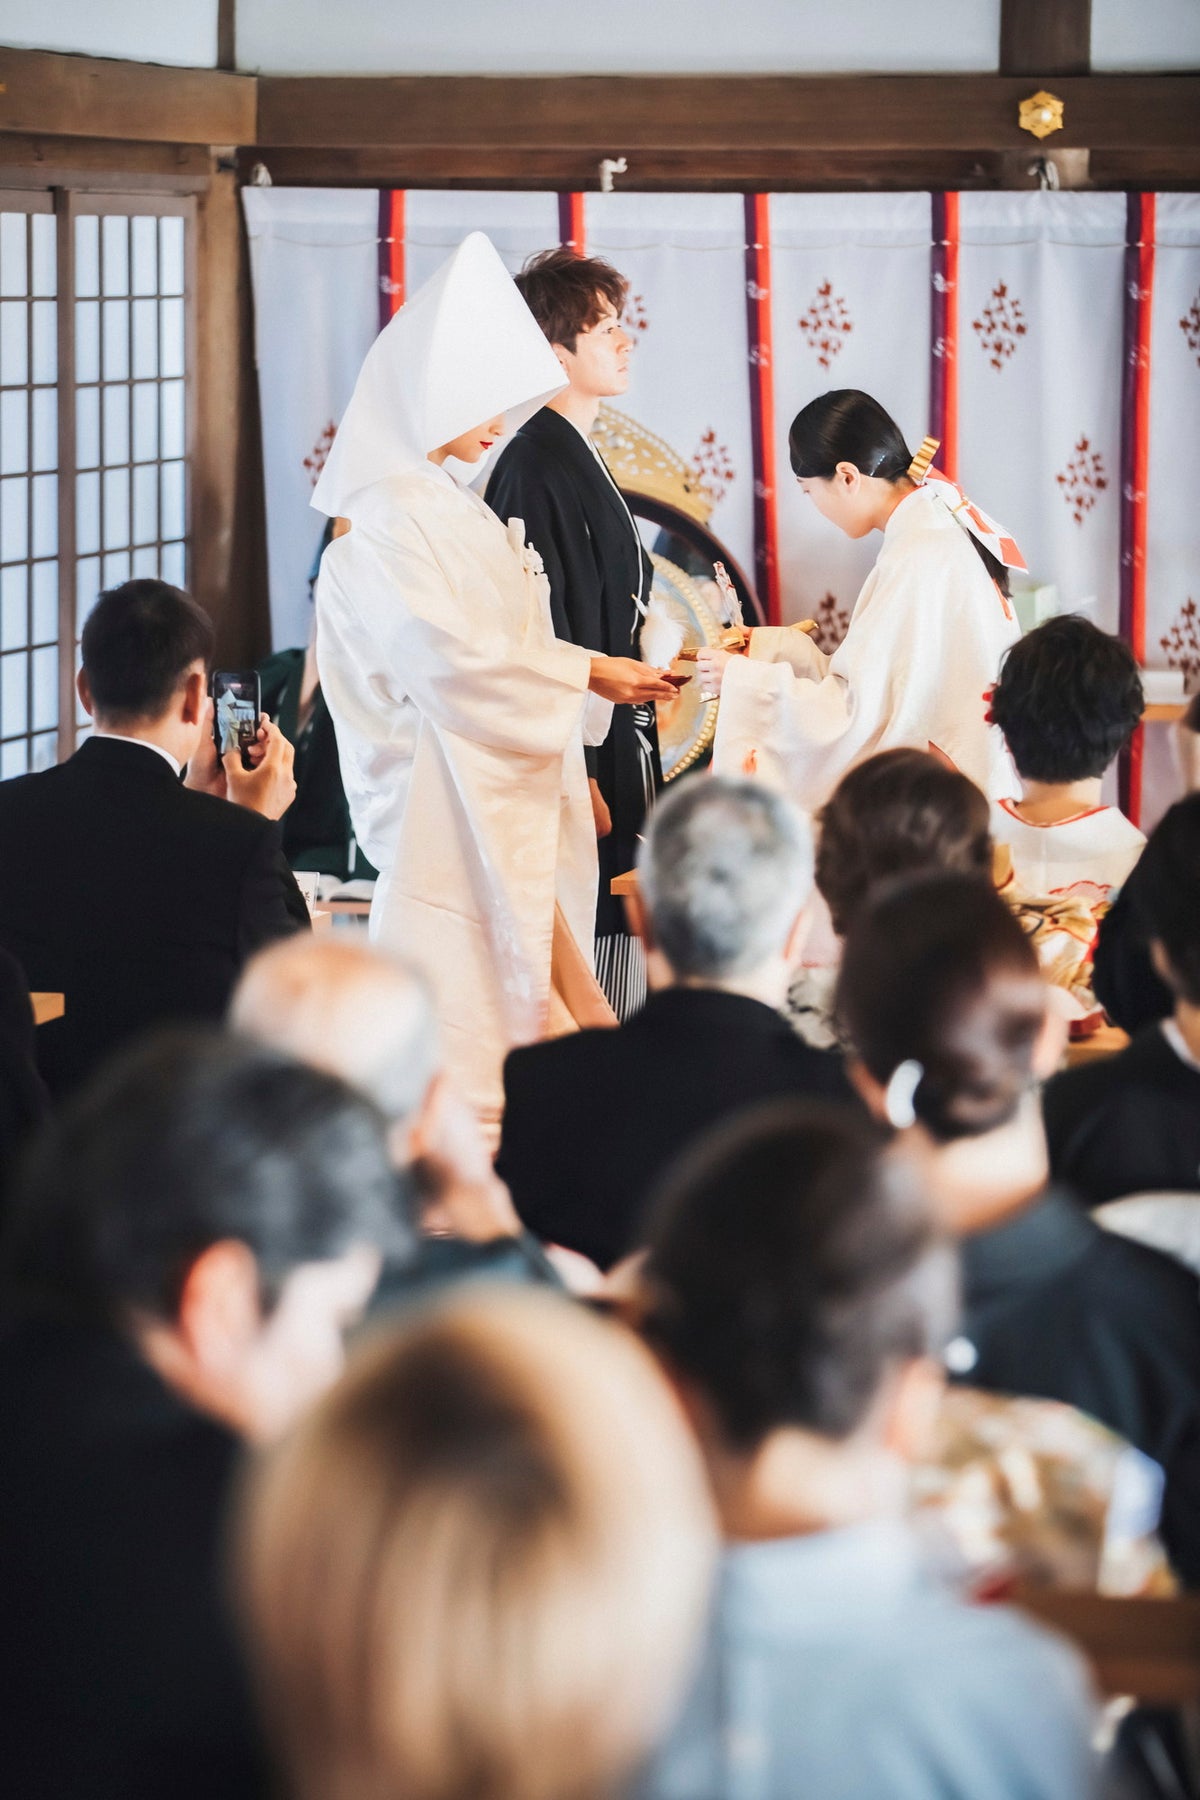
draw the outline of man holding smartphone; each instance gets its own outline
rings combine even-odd
[[[78,690],[94,728],[72,758],[54,768],[0,783],[0,943],[21,962],[31,989],[64,993],[65,1016],[39,1028],[36,1045],[40,1071],[56,1098],[73,1087],[122,1042],[154,1024],[220,1018],[244,960],[263,943],[308,926],[307,908],[282,855],[279,820],[295,796],[291,745],[268,720],[261,720],[252,746],[217,756],[207,684],[214,635],[208,617],[189,595],[154,578],[130,581],[101,595],[83,628]]]

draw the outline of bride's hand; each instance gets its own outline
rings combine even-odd
[[[665,679],[663,673],[635,659],[592,656],[589,689],[598,696],[618,704],[644,704],[675,699],[677,690],[674,685]]]

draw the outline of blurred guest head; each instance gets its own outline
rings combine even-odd
[[[787,976],[802,943],[813,872],[811,832],[803,815],[791,803],[757,782],[714,777],[684,781],[656,807],[638,858],[640,894],[631,907],[649,956],[651,982],[657,986],[675,983],[729,988],[778,1003],[786,990]]]
[[[1200,794],[1192,794],[1171,807],[1153,831],[1138,863],[1137,910],[1139,926],[1150,944],[1156,967],[1180,1003],[1193,1007],[1200,1007]]]
[[[1079,616],[1070,614],[1048,620],[1019,639],[1007,652],[990,700],[991,719],[1001,730],[1020,776],[1029,783],[1069,784],[1102,776],[1132,733],[1143,713],[1143,694],[1137,662],[1127,644]]]
[[[987,799],[975,784],[936,755],[910,748],[897,748],[873,755],[850,770],[842,779],[820,815],[815,874],[817,886],[828,905],[835,930],[842,936],[872,886],[887,878],[919,871],[939,869],[990,877],[992,852]]]
[[[444,1073],[431,991],[423,977],[397,957],[361,941],[300,934],[264,949],[246,968],[231,1001],[231,1022],[237,1031],[339,1077],[365,1092],[386,1117],[394,1165],[411,1175],[425,1228],[483,1240],[517,1231],[518,1225],[507,1191],[495,1176],[477,1121]]]
[[[939,1141],[984,1134],[1009,1122],[1034,1082],[1036,1053],[1046,1020],[1046,990],[1033,948],[1009,908],[987,885],[962,876],[943,874],[898,883],[878,893],[859,913],[845,947],[838,989],[838,1010],[861,1064],[876,1089],[885,1089],[902,1063],[921,1070],[909,1100],[916,1119]]]
[[[648,1356],[628,1334],[548,1296],[495,1292],[450,1304],[367,1349],[339,1386],[260,1470],[248,1493],[240,1555],[251,1638],[268,1712],[300,1797],[404,1795],[406,1800],[593,1800],[612,1793],[661,1730],[681,1685],[701,1618],[712,1546],[703,1476],[683,1420]]]
[[[954,1318],[954,1262],[936,1230],[912,1166],[888,1152],[885,1135],[850,1113],[789,1100],[765,1103],[710,1134],[677,1167],[659,1196],[645,1272],[645,1332],[680,1385],[705,1443],[726,1528],[734,1537],[786,1535],[896,1509],[904,1492],[904,1464],[921,1452],[940,1384],[935,1355]]]
[[[82,703],[101,730],[147,733],[151,727],[182,763],[189,761],[198,741],[206,709],[207,671],[215,639],[211,622],[199,604],[183,591],[155,578],[137,578],[102,593],[84,623],[81,641],[81,666],[77,686]]]
[[[1036,1092],[1037,1083],[1053,1072],[1063,1047],[1066,1025],[1047,1005],[1048,992],[1032,946],[1009,908],[988,885],[970,877],[938,873],[883,888],[859,911],[846,941],[837,993],[838,1016],[854,1050],[848,1070],[876,1117],[909,1134],[913,1151],[931,1147],[936,1153],[924,1166],[930,1189],[954,1229],[971,1230],[1041,1193],[1048,1177],[1047,1153]]]
[[[192,1403],[250,1436],[272,1435],[326,1386],[342,1368],[342,1330],[359,1315],[400,1232],[382,1122],[373,1108],[339,1081],[274,1054],[213,1033],[161,1033],[115,1061],[66,1107],[32,1151],[14,1193],[0,1253],[4,1290],[10,1307],[58,1311],[126,1333],[167,1383]]]

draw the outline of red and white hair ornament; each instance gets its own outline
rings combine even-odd
[[[1027,572],[1027,564],[1014,539],[993,519],[973,503],[959,486],[933,464],[933,458],[940,446],[940,440],[926,436],[907,470],[908,478],[918,487],[927,487],[941,499],[958,523],[972,535],[1006,568]]]

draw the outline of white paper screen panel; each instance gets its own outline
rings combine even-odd
[[[561,0],[517,0],[505,7],[492,0],[459,0],[452,7],[432,8],[418,0],[343,0],[334,8],[322,0],[237,0],[237,56],[240,69],[297,74],[566,74],[883,72],[995,71],[999,38],[999,0],[930,0],[903,13],[870,0],[747,0],[734,7],[722,0],[609,0],[606,5],[561,4]]]

